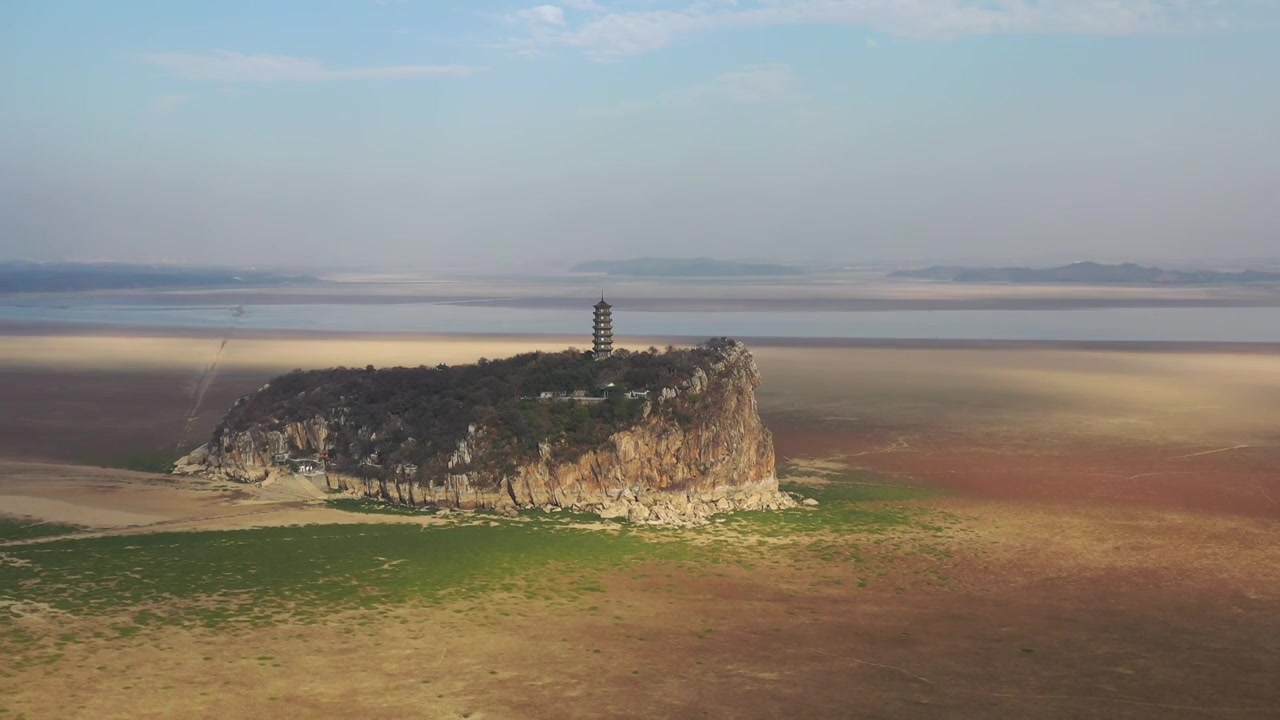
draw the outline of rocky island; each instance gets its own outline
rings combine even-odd
[[[270,482],[283,476],[307,475],[324,487],[413,506],[512,511],[522,508],[575,509],[636,522],[675,524],[700,523],[716,512],[792,507],[795,501],[778,490],[772,437],[758,415],[754,392],[762,378],[747,347],[723,337],[694,348],[631,352],[620,350],[603,359],[575,350],[530,353],[455,367],[337,369],[288,373],[239,401],[215,430],[211,441],[178,462],[175,473],[218,476],[246,483]]]

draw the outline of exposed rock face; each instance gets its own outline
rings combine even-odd
[[[499,452],[488,439],[485,428],[473,424],[445,463],[446,471],[433,476],[403,468],[377,479],[331,470],[326,477],[330,487],[406,504],[464,508],[573,508],[645,523],[692,524],[703,522],[713,513],[749,509],[778,509],[796,506],[789,496],[778,491],[772,436],[759,419],[754,392],[762,380],[751,354],[743,344],[731,341],[718,345],[714,354],[676,386],[658,389],[644,405],[640,422],[611,436],[606,444],[568,460],[557,460],[553,448],[543,443],[536,459],[509,466],[506,472],[474,469],[501,464],[479,461]],[[276,430],[251,429],[222,434],[218,443],[206,446],[179,462],[177,473],[209,473],[252,483],[289,470],[274,467],[273,458],[294,448],[320,450],[341,419],[340,415],[290,423]]]

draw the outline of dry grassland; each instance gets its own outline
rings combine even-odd
[[[1276,420],[1280,405],[1280,353],[1140,352],[1065,349],[815,348],[767,348],[754,351],[768,381],[759,394],[763,411],[852,428],[968,428],[976,433],[1038,437],[1047,442],[1084,437],[1109,436],[1141,441],[1184,443],[1269,442],[1280,438]]]
[[[1271,521],[1103,507],[1065,511],[1058,506],[917,496],[857,502],[842,520],[838,501],[824,495],[821,518],[804,509],[695,531],[654,531],[639,538],[655,550],[600,566],[530,564],[494,588],[442,601],[376,601],[362,608],[334,600],[297,618],[280,608],[315,604],[308,582],[259,605],[238,600],[237,621],[211,628],[182,622],[170,606],[179,602],[193,620],[233,599],[176,595],[170,601],[81,614],[31,604],[15,606],[4,644],[15,664],[0,674],[0,705],[15,717],[303,717],[398,718],[688,717],[1265,718],[1277,716],[1274,670],[1280,653],[1270,640],[1280,631],[1280,555]],[[828,462],[794,468],[799,482],[837,489],[869,479]],[[402,574],[430,572],[430,562],[368,557],[370,591]],[[164,535],[160,546],[130,542],[138,553],[190,552],[192,569],[204,570],[197,545],[180,552],[181,535]],[[242,552],[267,554],[283,540],[304,540],[307,530],[263,537]],[[39,562],[41,544],[0,547],[9,562]],[[137,562],[135,582],[169,572]],[[417,518],[383,517],[386,522],[419,522]]]
[[[809,348],[762,348],[756,354],[768,380],[758,395],[782,456],[829,457],[920,484],[989,498],[1071,503],[1121,503],[1196,512],[1256,514],[1280,519],[1280,354],[1229,352],[1142,352],[1065,349]]]
[[[19,588],[1,628],[0,717],[773,718],[1271,718],[1280,716],[1280,529],[1268,498],[1280,499],[1275,418],[1280,416],[1280,356],[1263,353],[1090,351],[1057,349],[761,348],[756,353],[767,381],[758,398],[776,437],[788,486],[822,500],[819,508],[750,516],[695,530],[576,529],[534,517],[461,528],[431,517],[376,515],[255,498],[250,490],[128,472],[27,463],[0,463],[0,504],[41,521],[98,527],[84,540],[24,539],[0,548],[0,587]],[[182,338],[150,338],[158,344],[80,337],[7,344],[1,400],[33,420],[1,428],[53,456],[97,434],[130,448],[200,438],[230,400],[277,370],[298,366],[458,362],[556,341],[437,339],[231,340],[225,345]],[[206,573],[237,572],[237,584],[225,594],[198,592]],[[483,579],[447,581],[439,573],[486,568]],[[208,535],[156,531],[264,528]],[[141,422],[149,405],[166,421]],[[237,538],[229,549],[210,536]]]

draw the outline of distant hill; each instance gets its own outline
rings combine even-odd
[[[1057,283],[1146,285],[1151,284],[1184,285],[1238,284],[1262,282],[1280,282],[1280,273],[1250,270],[1235,272],[1226,272],[1207,270],[1181,271],[1134,264],[1103,264],[1092,262],[1079,262],[1052,268],[1004,267],[1000,268],[970,268],[954,266],[936,266],[920,269],[891,272],[888,277],[908,278],[967,283],[1000,283],[1033,284]]]
[[[889,273],[889,277],[894,277],[946,281],[954,281],[956,277],[971,269],[961,266],[940,265],[919,269],[896,271]]]
[[[211,288],[266,286],[317,281],[314,277],[248,269],[107,263],[38,263],[19,261],[0,262],[0,292],[67,292],[101,290]]]
[[[794,276],[804,274],[801,269],[785,265],[752,263],[719,260],[704,258],[640,258],[612,261],[591,261],[578,264],[569,269],[573,272],[598,273],[620,276],[647,277],[747,277]]]

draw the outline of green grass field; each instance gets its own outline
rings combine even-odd
[[[332,498],[325,501],[330,507],[348,512],[381,515],[406,516],[414,516],[429,515],[435,512],[435,508],[417,508],[365,498],[358,499],[348,498]]]
[[[657,563],[699,575],[731,563],[750,568],[761,562],[793,567],[840,560],[863,567],[871,554],[917,552],[953,522],[944,514],[914,505],[920,494],[908,489],[833,482],[819,487],[787,486],[821,502],[818,507],[776,512],[739,513],[704,527],[688,529],[619,526],[605,530],[578,527],[583,517],[532,511],[517,520],[474,514],[443,525],[394,524],[316,525],[250,530],[152,534],[60,540],[0,547],[0,644],[31,641],[20,621],[32,605],[79,617],[105,618],[117,636],[130,636],[158,624],[206,627],[312,621],[324,615],[391,604],[478,601],[508,595],[571,605],[604,590],[602,577],[637,564]],[[419,515],[420,511],[360,501],[337,500],[330,505],[355,512]],[[68,529],[7,523],[0,525],[6,539],[21,539]]]
[[[0,542],[22,540],[70,534],[83,530],[79,526],[64,524],[44,522],[29,518],[6,516],[0,516]]]

